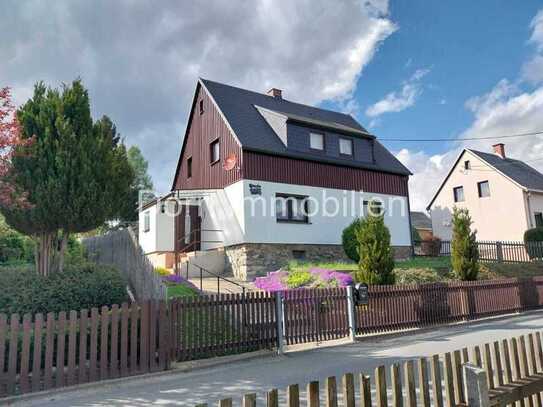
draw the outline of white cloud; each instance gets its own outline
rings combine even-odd
[[[233,4],[228,0],[209,0],[204,8],[197,2],[165,1],[161,2],[100,0],[89,2],[57,1],[53,2],[6,0],[0,18],[0,54],[3,58],[0,67],[1,85],[10,85],[18,103],[26,99],[33,84],[41,79],[54,86],[81,76],[90,93],[95,115],[109,114],[129,144],[139,144],[150,163],[150,172],[157,187],[167,190],[170,186],[196,81],[199,76],[263,92],[272,86],[282,88],[286,99],[314,104],[331,99],[344,103],[347,110],[357,108],[351,100],[359,76],[382,42],[398,28],[388,17],[388,0],[336,2],[324,0],[279,1],[263,0]]]
[[[414,105],[415,102],[422,92],[422,88],[421,79],[431,71],[428,69],[419,69],[407,80],[403,82],[401,90],[388,93],[383,99],[368,107],[365,114],[370,117],[376,117],[385,113],[402,111]]]
[[[469,127],[459,135],[459,138],[469,138],[496,137],[522,133],[528,133],[543,130],[543,85],[537,86],[530,90],[521,90],[519,86],[503,78],[486,94],[471,98],[466,102],[466,106],[474,115],[473,121]],[[491,139],[468,141],[459,141],[456,147],[442,155],[429,156],[422,151],[403,149],[395,155],[415,174],[410,181],[410,195],[413,210],[421,210],[426,207],[452,165],[462,148],[471,148],[490,152],[492,144],[499,142],[504,142],[506,146],[506,154],[511,157],[520,159],[539,170],[543,172],[543,136],[530,136],[506,139]],[[543,43],[543,10],[536,15],[531,24],[533,30],[531,41],[539,44],[540,48]],[[525,79],[525,69],[523,69],[521,78]]]

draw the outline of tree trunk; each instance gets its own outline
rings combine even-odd
[[[53,250],[53,245],[56,236],[56,232],[41,232],[37,238],[38,242],[37,246],[36,263],[36,269],[39,274],[43,276],[48,276],[50,273],[53,260],[52,252]]]

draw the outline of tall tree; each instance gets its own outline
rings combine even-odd
[[[134,180],[131,188],[130,195],[121,208],[119,216],[120,221],[133,222],[138,220],[138,205],[140,197],[140,192],[147,191],[146,195],[151,195],[152,193],[147,192],[153,190],[153,184],[150,176],[148,173],[148,163],[145,159],[140,149],[136,146],[131,146],[128,150],[127,155],[129,164],[134,172]]]
[[[21,128],[15,114],[15,108],[11,98],[11,92],[8,87],[0,88],[0,205],[12,207],[15,206],[23,206],[28,205],[25,192],[16,186],[12,181],[10,174],[10,170],[12,166],[12,159],[18,146],[29,144],[33,138],[22,139],[21,134]]]
[[[22,139],[34,138],[34,143],[17,148],[19,153],[13,157],[10,175],[18,187],[28,192],[29,208],[0,207],[10,225],[20,232],[33,236],[37,241],[36,267],[41,274],[46,275],[53,271],[62,270],[64,255],[70,234],[88,231],[97,227],[117,214],[121,205],[128,197],[134,174],[128,162],[126,150],[119,137],[112,121],[105,116],[94,122],[91,115],[89,95],[79,79],[68,85],[63,85],[60,90],[48,88],[41,82],[36,84],[33,97],[16,112],[21,128]]]
[[[472,220],[467,208],[459,209],[454,206],[452,219],[453,229],[453,233],[451,245],[451,260],[454,273],[459,280],[476,280],[479,272],[479,266],[478,262],[479,254],[476,239],[476,231],[471,230]]]

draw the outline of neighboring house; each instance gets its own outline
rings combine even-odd
[[[476,228],[478,240],[522,241],[525,230],[537,226],[543,226],[543,174],[521,161],[506,157],[504,144],[493,145],[494,154],[467,149],[461,153],[441,185],[427,208],[431,214],[433,234],[448,241],[452,235],[452,211],[454,206],[468,209],[473,221],[472,228]]]
[[[397,258],[411,255],[411,242],[408,195],[408,179],[410,172],[373,136],[349,115],[283,100],[281,91],[273,88],[266,95],[206,80],[200,79],[197,84],[170,197],[181,199],[180,215],[175,222],[160,207],[160,201],[140,212],[140,241],[143,248],[155,261],[173,251],[221,252],[225,255],[226,270],[242,280],[277,269],[293,259],[338,261],[346,259],[341,244],[341,231],[360,213],[343,210],[350,205],[367,208],[368,200],[380,200]],[[343,202],[340,212],[330,216],[323,212],[333,199]]]
[[[428,240],[432,239],[433,235],[432,230],[432,222],[430,217],[423,212],[417,212],[413,211],[415,212],[411,212],[411,222],[412,226],[418,233],[422,241],[423,240]]]

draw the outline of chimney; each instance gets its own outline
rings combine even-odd
[[[505,159],[506,158],[505,153],[505,146],[503,143],[500,143],[493,145],[494,153],[498,155],[503,159]]]
[[[277,98],[281,99],[282,97],[282,90],[280,89],[275,88],[271,88],[267,93],[267,95]]]

